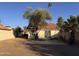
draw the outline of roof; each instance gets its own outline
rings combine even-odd
[[[49,29],[54,30],[58,29],[58,26],[56,24],[50,23],[46,25],[39,25],[38,28],[41,29]]]
[[[1,24],[0,25],[0,30],[11,30],[11,29]]]

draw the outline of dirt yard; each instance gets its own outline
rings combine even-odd
[[[26,39],[19,38],[15,39],[11,39],[2,41],[0,41],[0,56],[36,56],[40,54],[36,52],[31,50],[30,47],[31,46],[23,45],[25,44],[23,43],[28,41]]]
[[[12,39],[1,41],[0,42],[0,56],[79,56],[79,45],[73,44],[75,45],[69,45],[60,41],[56,40],[48,41],[38,41],[34,40],[36,41],[32,40],[34,41],[20,38],[15,38],[17,39]]]

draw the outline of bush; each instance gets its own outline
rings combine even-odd
[[[22,37],[22,29],[20,27],[16,27],[14,30],[14,33],[15,37]]]

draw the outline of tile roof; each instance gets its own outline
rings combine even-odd
[[[7,27],[1,24],[0,25],[0,30],[12,30]]]
[[[46,25],[41,25],[37,27],[40,29],[49,29],[54,30],[58,29],[58,26],[55,24],[50,23]]]

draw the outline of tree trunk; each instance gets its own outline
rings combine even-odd
[[[38,29],[38,27],[36,26],[34,27],[32,28],[34,29],[31,29],[32,34],[31,34],[33,38],[31,39],[35,40],[37,37],[37,33],[35,33]]]
[[[75,30],[73,30],[72,29],[71,34],[69,41],[70,46],[71,45],[75,43]]]

